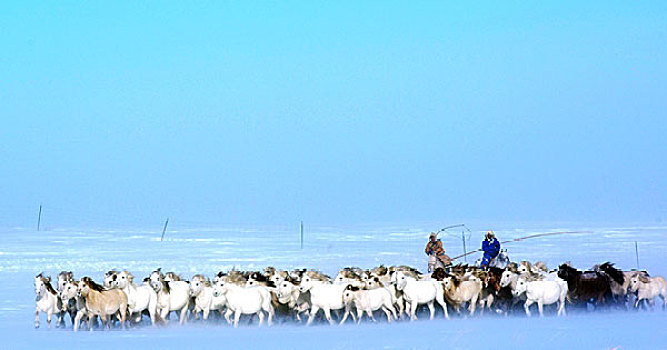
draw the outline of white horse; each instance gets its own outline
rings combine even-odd
[[[63,305],[71,305],[71,308],[75,310],[75,316],[72,322],[74,331],[78,331],[80,322],[83,317],[86,316],[86,320],[88,320],[87,315],[88,311],[86,307],[85,299],[80,295],[78,291],[79,287],[77,282],[73,280],[70,280],[65,282],[62,289],[59,293]]]
[[[631,275],[629,287],[629,291],[637,294],[637,298],[635,302],[635,309],[639,306],[640,301],[645,300],[652,306],[654,305],[654,299],[659,296],[660,296],[663,301],[663,309],[667,309],[667,284],[664,278],[660,276],[654,277],[649,277],[641,272],[636,272]]]
[[[207,320],[211,310],[217,310],[222,312],[228,301],[224,295],[214,296],[214,290],[209,281],[205,276],[199,274],[192,277],[192,279],[189,283],[189,291],[194,300],[195,307],[193,312],[197,318],[200,311],[202,315],[203,320]]]
[[[390,292],[385,288],[378,288],[370,290],[363,290],[351,285],[348,285],[343,294],[344,302],[348,305],[353,304],[357,310],[357,324],[361,323],[363,312],[365,312],[370,319],[375,322],[373,312],[382,309],[386,314],[388,322],[392,322],[393,319],[397,319],[396,311],[393,306],[394,301]],[[344,323],[350,313],[350,309],[348,306],[344,315],[340,323]]]
[[[237,328],[241,314],[257,314],[259,318],[259,325],[262,326],[264,319],[264,312],[268,312],[268,325],[272,325],[274,313],[273,307],[271,304],[271,296],[269,290],[265,287],[261,286],[257,286],[245,288],[230,282],[226,282],[222,280],[218,280],[218,282],[214,285],[213,296],[218,297],[225,296],[228,309],[224,316],[230,324],[231,322],[230,316],[234,312],[234,327]]]
[[[384,288],[388,290],[392,296],[392,300],[394,300],[394,307],[397,311],[397,319],[402,318],[402,316],[405,312],[405,301],[403,295],[403,291],[399,291],[396,287],[396,283],[391,283],[391,281],[384,282],[378,277],[374,276],[368,279],[365,283],[365,289],[369,290],[379,288]]]
[[[449,318],[446,304],[445,304],[443,288],[441,283],[435,280],[419,281],[412,277],[408,276],[402,271],[397,271],[393,276],[394,282],[398,291],[403,291],[403,298],[409,306],[408,311],[411,320],[417,320],[416,314],[417,306],[421,304],[427,304],[430,312],[430,320],[434,319],[435,310],[434,305],[435,301],[443,308],[446,318]]]
[[[283,280],[275,289],[275,293],[278,303],[287,306],[287,308],[294,311],[296,320],[301,322],[301,313],[305,313],[308,314],[311,307],[310,292],[302,293],[299,290],[299,286],[295,285],[289,281]]]
[[[331,310],[339,310],[345,308],[347,313],[348,311],[347,307],[343,299],[343,292],[347,286],[347,284],[332,284],[321,281],[314,280],[304,275],[298,290],[302,293],[310,292],[311,308],[307,324],[308,325],[312,324],[317,313],[322,309],[325,315],[325,317],[330,324],[334,323],[331,317]]]
[[[567,284],[563,279],[554,280],[528,281],[522,277],[517,280],[516,287],[513,291],[513,295],[517,297],[520,295],[525,293],[526,299],[524,306],[527,316],[532,316],[529,308],[533,303],[537,303],[540,316],[543,316],[543,306],[552,304],[558,302],[558,309],[557,316],[565,315],[565,300],[567,296],[568,288]]]
[[[179,323],[184,324],[187,320],[187,314],[190,304],[190,296],[188,283],[183,281],[165,281],[164,276],[159,269],[153,272],[152,272],[149,278],[151,287],[157,294],[157,310],[161,318],[166,321],[168,315],[171,311],[175,311],[179,313]]]
[[[63,325],[63,319],[66,313],[70,314],[70,319],[73,325],[75,316],[77,312],[76,308],[74,304],[63,303],[61,312],[57,322],[58,327]],[[74,279],[73,273],[70,271],[62,271],[58,274],[57,289],[58,295],[60,295],[66,283]]]
[[[138,284],[133,283],[133,275],[128,271],[123,271],[118,273],[114,282],[114,286],[125,292],[128,298],[128,303],[129,319],[131,319],[137,323],[141,321],[143,311],[147,311],[149,315],[152,325],[155,325],[157,317],[160,317],[157,313],[158,297],[154,289],[148,284],[136,285]]]
[[[50,284],[51,278],[49,277],[44,277],[42,272],[35,277],[34,283],[36,296],[35,327],[35,328],[39,328],[39,317],[41,312],[47,313],[47,319],[48,327],[50,328],[51,319],[54,314],[59,317],[61,312],[61,302],[57,295],[57,293]]]

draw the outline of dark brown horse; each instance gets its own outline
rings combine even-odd
[[[574,268],[568,264],[560,264],[557,275],[568,283],[568,300],[572,303],[585,307],[590,301],[597,307],[605,304],[607,299],[611,298],[611,291],[608,279],[601,273],[594,271],[589,271],[583,272]]]
[[[488,277],[485,284],[487,292],[493,292],[495,297],[494,304],[496,308],[506,314],[511,310],[514,303],[514,298],[512,294],[511,286],[501,287],[500,282],[504,269],[489,266],[488,269]]]

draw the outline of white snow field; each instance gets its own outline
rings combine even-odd
[[[270,265],[282,269],[309,267],[334,275],[341,268],[347,266],[372,267],[382,263],[386,265],[407,264],[426,271],[426,259],[423,250],[429,232],[442,224],[421,224],[417,225],[376,225],[340,227],[306,227],[304,250],[299,249],[299,227],[233,227],[188,229],[172,226],[161,243],[159,230],[117,229],[49,229],[40,231],[18,228],[0,230],[0,348],[125,348],[290,348],[420,348],[487,349],[491,348],[570,349],[667,349],[667,315],[658,299],[654,311],[570,311],[566,317],[557,318],[550,308],[544,318],[519,316],[505,317],[494,315],[463,317],[455,315],[447,321],[439,309],[435,321],[429,321],[423,316],[416,322],[346,324],[342,326],[319,324],[309,327],[291,322],[262,328],[246,322],[238,330],[219,322],[202,323],[193,321],[182,327],[172,321],[168,326],[155,328],[145,325],[125,330],[72,332],[67,319],[68,329],[47,328],[44,315],[39,329],[33,328],[35,297],[32,278],[41,271],[54,277],[62,270],[72,270],[77,278],[87,275],[100,282],[104,272],[113,269],[129,269],[136,277],[144,277],[160,266],[166,271],[176,271],[188,278],[197,273],[209,275],[235,267],[241,269],[260,269]],[[597,263],[613,261],[622,269],[636,268],[635,240],[639,249],[639,267],[655,275],[667,276],[667,226],[662,224],[615,226],[571,224],[508,224],[494,228],[500,241],[542,232],[585,231],[589,232],[530,239],[505,245],[512,260],[546,261],[550,268],[567,260],[580,269],[586,269]],[[441,235],[448,254],[454,256],[462,253],[461,230],[455,229]],[[469,244],[477,248],[486,227],[474,227]],[[476,253],[468,261],[478,258]]]

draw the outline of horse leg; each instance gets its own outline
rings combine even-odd
[[[121,328],[124,329],[126,328],[126,323],[128,312],[128,311],[127,307],[122,307],[120,311],[120,316]],[[141,317],[141,313],[139,313],[140,316],[138,317]]]
[[[531,313],[529,309],[530,305],[534,304],[533,303],[533,301],[529,299],[527,299],[524,305],[524,310],[525,308],[526,315],[530,317],[531,315]]]
[[[448,311],[447,309],[447,305],[444,298],[443,293],[438,292],[436,295],[436,300],[438,303],[443,309],[445,316],[446,319],[449,319]]]
[[[237,309],[234,314],[234,328],[238,328],[238,324],[240,319],[241,313],[239,309]]]
[[[181,310],[179,318],[179,323],[182,325],[186,323],[187,319],[187,314],[188,308],[187,306],[182,309]]]
[[[35,328],[39,328],[39,319],[40,311],[39,307],[36,307],[35,316]]]
[[[385,305],[384,306],[383,304],[382,309],[385,313],[387,317],[388,323],[391,323],[392,321],[392,315],[389,308]]]
[[[340,322],[339,323],[340,325],[344,324],[344,323],[350,314],[351,313],[349,308],[346,306],[344,314]]]
[[[315,305],[312,305],[309,317],[308,316],[307,326],[312,324],[316,315],[319,310],[319,306]]]
[[[346,306],[346,310],[349,309],[350,311],[350,317],[351,315],[354,323],[358,322],[358,318],[359,317],[355,316],[355,312],[352,312],[351,310],[351,306]],[[355,307],[356,309],[356,304]]]
[[[105,329],[109,327],[111,316],[108,320],[106,313],[105,315],[103,310],[102,312],[99,316],[102,324],[103,329]]]
[[[260,328],[263,324],[265,316],[263,311],[261,310],[260,309],[257,313],[259,320],[259,326]]]
[[[84,315],[84,311],[83,310],[79,310],[77,313],[73,322],[73,329],[74,331],[78,331],[79,325],[81,319]]]
[[[328,320],[331,325],[333,325],[333,321],[331,315],[331,311],[329,307],[327,306],[326,306],[322,308],[325,314],[326,319]]]
[[[476,309],[477,299],[478,298],[477,296],[473,296],[473,297],[469,303],[469,311],[471,316],[474,315]],[[483,311],[483,307],[482,305],[482,309]]]
[[[565,315],[565,302],[564,297],[561,297],[558,302],[558,309],[557,316]]]
[[[409,315],[411,320],[417,320],[416,314],[417,306],[418,306],[416,301],[413,301],[408,304],[410,304],[410,308]]]
[[[89,331],[91,331],[93,330],[93,326],[96,320],[96,317],[98,317],[91,312],[88,312],[88,313]]]
[[[50,328],[52,316],[52,311],[47,311],[47,328],[51,329]]]
[[[231,325],[232,323],[231,316],[233,312],[230,308],[227,308],[226,312],[225,312],[224,316],[228,323],[229,324]]]
[[[428,306],[430,315],[429,319],[431,320],[435,319],[434,318],[435,311],[434,304],[433,300],[432,300],[428,302],[427,305]]]
[[[363,316],[363,310],[357,308],[356,312],[357,316],[357,320],[354,321],[358,324],[362,324],[361,323]]]
[[[59,312],[58,314],[58,318],[56,322],[56,328],[64,327],[63,323],[64,313],[65,312]]]
[[[208,308],[206,308],[202,310],[202,318],[205,322],[207,320],[210,312],[210,309]]]
[[[403,296],[400,296],[400,297],[396,299],[396,301],[398,308],[398,312],[399,318],[402,318],[404,313],[407,316],[409,316],[406,309],[406,302]]]
[[[170,321],[167,318],[168,315],[170,311],[169,312],[168,308],[161,308],[163,309],[158,309],[158,313],[159,313],[161,319],[163,319],[165,324],[166,324]]]
[[[540,317],[543,317],[543,302],[540,298],[537,302],[538,306],[538,309]]]
[[[366,311],[367,315],[368,315],[372,322],[377,322],[374,317],[373,313],[369,307]]]
[[[396,310],[394,308],[391,302],[390,301],[386,301],[384,305],[384,307],[385,309],[390,311],[392,316],[394,317],[392,318],[397,320]],[[391,323],[391,320],[390,321]]]
[[[268,320],[267,322],[269,327],[273,325],[273,319],[275,311],[272,305],[269,304],[268,307]]]

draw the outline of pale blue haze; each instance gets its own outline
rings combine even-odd
[[[51,223],[79,216],[113,222],[159,222],[167,217],[180,222],[276,224],[306,222],[342,224],[373,222],[546,221],[629,221],[651,223],[667,219],[667,3],[663,1],[519,2],[455,2],[145,2],[3,1],[0,10],[0,225],[33,225],[39,203],[52,212]]]

